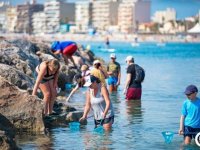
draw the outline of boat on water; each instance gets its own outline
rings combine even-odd
[[[132,44],[131,42],[132,47],[139,47],[141,45],[137,42],[133,42]]]
[[[156,44],[156,46],[161,47],[162,47],[166,46],[166,43],[162,42],[160,42]]]
[[[101,51],[108,52],[115,52],[117,50],[113,48],[100,48]]]

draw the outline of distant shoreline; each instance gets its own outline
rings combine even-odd
[[[190,43],[200,43],[200,35],[187,35],[183,36],[179,35],[170,35],[150,34],[136,34],[138,35],[132,34],[122,34],[102,35],[97,35],[91,36],[87,34],[75,34],[67,33],[65,34],[52,34],[38,35],[18,34],[1,34],[1,38],[2,40],[4,36],[7,39],[25,38],[40,42],[41,41],[52,42],[50,41],[58,40],[62,41],[66,40],[70,40],[80,42],[104,42],[106,37],[107,36],[108,36],[110,41],[117,42],[134,42],[134,39],[137,38],[137,41],[140,42],[149,42],[162,43],[171,42]]]

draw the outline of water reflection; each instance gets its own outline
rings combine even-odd
[[[126,101],[126,114],[128,119],[127,119],[130,123],[131,124],[141,124],[143,116],[142,114],[141,101],[142,100],[135,100],[131,101]]]

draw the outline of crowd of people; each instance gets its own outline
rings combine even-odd
[[[86,101],[83,115],[80,119],[80,121],[87,119],[87,116],[91,108],[93,110],[94,116],[95,128],[99,125],[103,126],[105,130],[110,130],[114,121],[114,110],[110,99],[109,94],[113,92],[116,92],[121,82],[121,68],[120,64],[116,61],[117,57],[115,53],[110,54],[110,61],[107,66],[107,68],[105,68],[100,60],[94,60],[92,67],[85,64],[81,65],[81,74],[76,74],[73,79],[76,83],[76,85],[67,98],[67,101],[69,101],[72,95],[75,94],[78,89],[83,87],[87,87],[86,96]],[[57,94],[56,90],[60,66],[59,60],[54,59],[43,62],[36,67],[37,78],[34,86],[32,95],[37,95],[37,89],[40,88],[43,94],[43,100],[45,105],[44,110],[44,115],[51,115],[53,109],[53,105]],[[187,144],[191,143],[191,139],[195,137],[198,132],[200,132],[200,100],[197,96],[198,89],[195,85],[191,85],[186,88],[185,93],[187,99],[184,103],[182,109],[182,113],[180,121],[180,125],[179,134],[184,136],[184,143]],[[127,64],[126,80],[123,94],[124,93],[126,101],[133,100],[141,100],[142,92],[142,83],[145,76],[144,69],[139,66],[140,65],[135,64],[133,56],[127,56],[125,60]],[[77,50],[77,46],[75,42],[69,41],[61,42],[57,41],[52,44],[51,50],[56,55],[60,54],[62,55],[67,65],[69,63],[68,59],[76,66],[72,56],[75,52]]]

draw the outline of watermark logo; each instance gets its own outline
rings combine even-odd
[[[200,131],[195,137],[195,142],[200,148]]]

